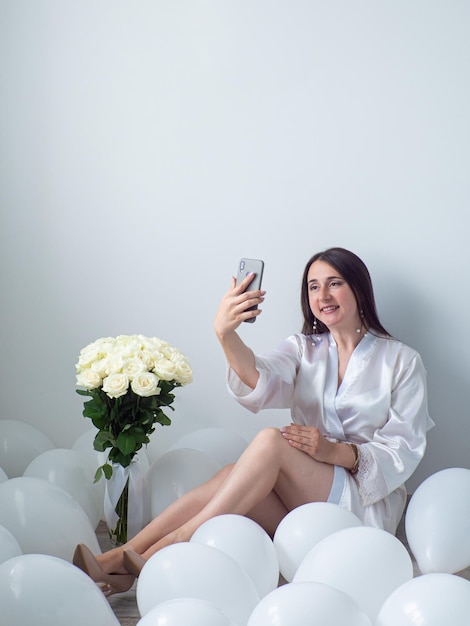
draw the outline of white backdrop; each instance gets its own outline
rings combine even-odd
[[[178,391],[172,425],[157,435],[170,440],[201,426],[223,426],[250,438],[262,425],[287,423],[289,414],[275,411],[254,416],[234,404],[225,390],[225,363],[211,326],[215,311],[241,256],[264,258],[267,298],[258,322],[241,328],[242,337],[257,351],[269,350],[287,335],[300,330],[299,284],[305,261],[318,250],[335,244],[350,248],[364,259],[373,277],[381,317],[388,330],[420,351],[428,371],[431,414],[438,426],[431,432],[427,456],[410,484],[410,490],[431,473],[448,466],[470,466],[467,394],[469,387],[468,329],[470,253],[464,224],[469,208],[470,4],[464,0],[327,1],[308,0],[0,0],[0,140],[2,383],[0,418],[25,420],[46,432],[58,446],[68,446],[91,425],[81,415],[81,399],[75,393],[75,364],[80,348],[101,336],[138,333],[165,338],[189,356],[194,372],[194,384]]]

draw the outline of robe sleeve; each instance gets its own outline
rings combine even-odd
[[[256,386],[253,390],[242,382],[234,371],[228,365],[227,372],[227,385],[229,393],[234,398],[243,406],[255,414],[265,408],[275,409],[290,408],[294,391],[296,377],[302,353],[302,346],[297,336],[291,336],[281,343],[277,349],[266,355],[255,355],[255,365],[260,375]]]
[[[405,483],[414,472],[424,455],[426,447],[426,432],[435,424],[428,415],[427,398],[426,373],[420,355],[415,353],[413,359],[404,367],[400,367],[394,376],[389,413],[386,423],[374,432],[371,441],[360,444],[360,463],[358,472],[355,476],[363,504],[368,505],[380,500]]]

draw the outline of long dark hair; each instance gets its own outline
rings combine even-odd
[[[355,254],[350,251],[340,247],[333,247],[312,256],[306,264],[303,275],[301,289],[301,306],[304,319],[302,333],[306,335],[313,334],[314,316],[310,308],[307,278],[310,267],[314,262],[320,260],[332,266],[347,283],[354,293],[358,308],[363,314],[363,322],[366,328],[382,335],[391,336],[382,325],[378,317],[372,283],[368,269],[362,260]],[[318,319],[316,325],[316,333],[323,333],[328,332],[328,328]]]

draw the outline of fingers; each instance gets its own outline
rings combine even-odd
[[[255,273],[251,273],[245,278],[237,286],[235,277],[232,277],[232,285],[231,289],[227,295],[231,301],[231,305],[236,316],[243,321],[243,320],[260,314],[261,310],[247,312],[247,309],[257,306],[263,302],[265,298],[266,291],[262,290],[247,290],[247,289],[255,277]]]
[[[317,458],[320,440],[322,436],[318,428],[291,424],[290,426],[282,427],[280,430],[283,436],[288,442],[292,446],[307,453],[313,458]]]
[[[287,436],[297,439],[302,439],[309,440],[313,438],[317,438],[319,433],[318,429],[314,427],[292,424],[281,428],[281,432]]]
[[[246,320],[260,315],[263,310],[251,307],[257,307],[264,301],[265,291],[259,290],[245,291],[253,279],[255,274],[251,273],[237,286],[235,277],[232,277],[231,286],[222,299],[214,321],[214,325],[217,336],[221,338],[237,329],[240,324]]]
[[[236,286],[239,287],[240,293],[246,290],[247,288],[255,278],[255,273],[251,272]],[[236,283],[236,278],[235,280],[235,285]]]
[[[300,426],[295,426],[291,425],[280,429],[282,434],[284,438],[293,443],[300,445],[311,445],[313,440],[312,433],[310,428],[304,428]]]
[[[256,275],[254,272],[250,272],[240,283],[236,284],[236,278],[232,278],[232,283],[234,290],[237,294],[248,293],[255,294],[258,296],[263,295],[267,292],[259,289],[257,290],[251,289],[253,290],[248,290],[249,286],[253,281]]]

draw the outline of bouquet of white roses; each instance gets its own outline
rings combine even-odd
[[[175,396],[170,392],[175,388],[192,382],[192,373],[188,360],[180,351],[161,339],[145,337],[141,335],[122,335],[115,338],[110,337],[99,339],[81,350],[76,368],[76,384],[84,389],[76,390],[80,395],[91,397],[84,404],[83,416],[91,419],[98,431],[94,441],[94,448],[98,451],[110,450],[108,457],[109,461],[127,467],[139,449],[150,441],[149,436],[155,429],[155,422],[167,426],[172,422],[163,411],[162,406],[170,408]],[[99,479],[102,473],[109,479],[112,474],[112,465],[106,463],[97,470],[95,480]]]

